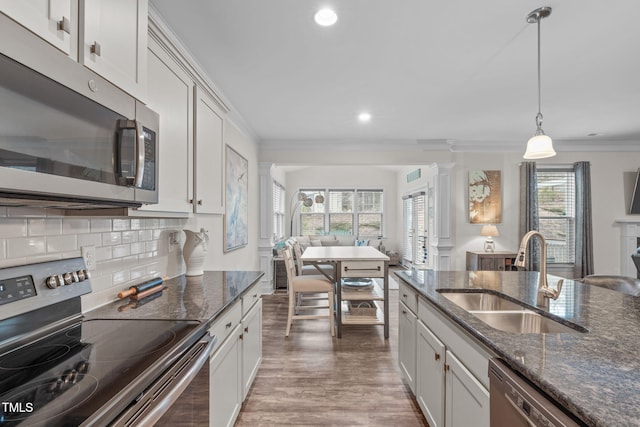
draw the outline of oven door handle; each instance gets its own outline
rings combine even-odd
[[[159,400],[154,403],[152,408],[146,413],[142,419],[136,421],[136,425],[146,426],[150,426],[155,424],[173,404],[194,379],[200,370],[209,360],[209,356],[217,341],[217,337],[211,337],[207,336],[196,345],[205,346],[205,348],[198,356],[187,371],[182,374],[180,379],[167,390],[168,392]]]

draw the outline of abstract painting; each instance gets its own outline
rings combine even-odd
[[[248,245],[248,161],[236,151],[227,145],[226,147],[225,178],[225,219],[224,242],[224,252],[228,252],[242,247]]]
[[[497,170],[478,170],[474,171],[469,171],[469,185],[468,189],[469,205],[469,222],[472,224],[494,224],[502,222],[501,216],[502,210],[501,187],[501,171]]]

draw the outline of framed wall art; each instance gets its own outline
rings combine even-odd
[[[501,170],[475,170],[469,172],[469,184],[468,188],[469,210],[469,222],[472,224],[496,224],[502,222],[501,174]]]
[[[228,252],[248,245],[248,161],[231,147],[227,145],[225,152],[225,207],[224,252]]]

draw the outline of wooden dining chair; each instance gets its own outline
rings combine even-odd
[[[324,319],[329,318],[331,335],[335,337],[334,320],[334,284],[329,280],[321,276],[302,276],[296,274],[296,269],[291,248],[287,247],[282,251],[288,282],[289,295],[288,316],[285,336],[289,336],[291,326],[294,320],[319,319]],[[328,304],[304,304],[305,298],[298,298],[298,296],[305,293],[310,293],[312,294],[323,293],[327,294],[326,300]],[[321,314],[316,313],[302,314],[308,310],[328,310],[328,314],[321,313]]]

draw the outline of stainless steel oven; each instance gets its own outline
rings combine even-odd
[[[490,427],[533,427],[537,426],[552,427],[571,427],[585,425],[562,409],[554,402],[526,380],[513,371],[502,361],[498,359],[492,359],[489,364],[490,394]]]
[[[215,341],[197,321],[164,320],[84,319],[80,310],[80,295],[91,291],[90,282],[82,257],[73,259],[0,269],[0,390],[0,426],[138,426],[155,425],[176,404],[184,403],[192,382],[208,376],[203,370],[208,367],[209,354]],[[207,390],[198,391],[208,397],[208,382]]]
[[[29,34],[13,34],[24,30],[0,14],[0,36],[18,36],[26,41],[22,49],[16,49],[11,42],[0,45],[0,205],[37,205],[57,207],[88,208],[107,206],[140,206],[147,203],[158,203],[158,168],[159,116],[142,103],[82,65],[51,49]],[[47,69],[40,69],[43,57],[48,58]]]

